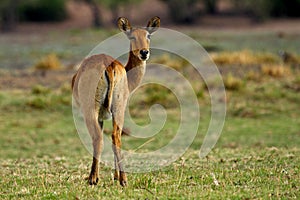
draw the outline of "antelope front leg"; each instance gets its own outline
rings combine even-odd
[[[101,151],[102,150],[103,138],[102,134],[103,122],[99,122],[100,131],[92,137],[93,143],[93,161],[90,174],[89,177],[89,184],[92,185],[97,185],[97,184],[99,180],[99,166]],[[95,128],[98,128],[98,124],[95,124]]]
[[[122,127],[118,126],[116,122],[114,120],[113,124],[112,143],[112,147],[114,154],[115,160],[114,158],[115,164],[115,173],[114,177],[115,179],[119,179],[119,181],[122,186],[126,186],[127,184],[127,178],[123,168],[122,162],[121,149],[121,139]]]

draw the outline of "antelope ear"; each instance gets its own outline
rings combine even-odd
[[[147,31],[151,34],[157,30],[160,26],[160,18],[157,16],[156,16],[151,19],[150,20],[147,25]]]
[[[124,17],[120,17],[119,19],[118,17],[118,26],[120,30],[126,34],[127,34],[131,31],[131,27],[128,19]]]

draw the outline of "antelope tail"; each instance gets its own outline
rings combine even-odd
[[[104,119],[108,119],[111,118],[111,108],[113,96],[114,86],[115,86],[114,73],[114,69],[110,66],[106,68],[105,73],[105,77],[107,81],[108,85],[108,86],[105,98],[104,105],[104,109],[106,109],[106,115],[103,116]]]

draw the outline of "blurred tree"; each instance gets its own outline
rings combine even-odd
[[[168,6],[170,16],[174,22],[179,23],[193,23],[197,16],[197,12],[195,8],[196,3],[200,0],[162,0],[164,3],[165,1]]]
[[[204,0],[205,8],[206,8],[206,12],[210,14],[216,14],[217,10],[217,4],[218,0]]]
[[[11,31],[15,29],[18,20],[17,13],[17,9],[19,1],[17,0],[13,1],[9,0],[1,0],[0,3],[0,18],[1,30],[4,31]]]
[[[250,14],[252,16],[256,19],[259,20],[271,17],[299,17],[300,15],[300,0],[255,0],[257,1],[249,0],[232,0],[233,3],[235,7],[235,12],[242,13]]]
[[[89,4],[92,12],[93,18],[93,26],[96,27],[100,27],[104,25],[102,18],[101,13],[99,9],[99,5],[102,5],[109,9],[112,14],[113,22],[113,24],[118,17],[119,17],[120,9],[122,6],[129,5],[139,2],[142,2],[139,0],[80,0]]]
[[[103,26],[103,22],[100,12],[98,5],[98,3],[101,1],[97,0],[84,0],[85,2],[89,4],[93,17],[93,26],[97,28]]]
[[[273,0],[273,5],[271,11],[271,16],[278,17],[284,16],[293,17],[299,17],[300,15],[300,0]],[[270,1],[272,0],[268,0]]]
[[[26,21],[34,21],[38,22],[53,21],[61,21],[65,19],[66,19],[67,15],[66,4],[66,0],[26,0],[28,1],[24,1],[20,2],[18,10],[20,15],[20,19]]]
[[[112,22],[115,23],[115,22],[120,16],[120,11],[121,7],[127,6],[141,2],[143,2],[140,0],[97,0],[102,3],[108,8],[109,8],[112,14]],[[130,12],[130,10],[127,11]],[[131,13],[127,14],[130,15],[130,14]]]

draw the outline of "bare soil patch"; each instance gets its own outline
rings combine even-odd
[[[9,90],[16,89],[29,90],[33,88],[33,87],[37,85],[41,85],[53,88],[58,88],[62,86],[64,84],[69,84],[71,87],[71,81],[72,77],[75,72],[74,70],[67,70],[51,71],[47,72],[45,76],[38,72],[31,72],[27,70],[19,70],[14,72],[10,71],[2,71],[0,74],[0,89],[3,90]]]

